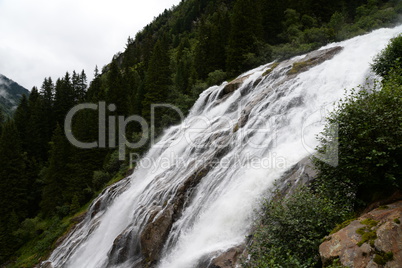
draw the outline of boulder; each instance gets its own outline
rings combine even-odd
[[[146,263],[152,265],[156,263],[159,259],[163,246],[171,228],[173,220],[173,207],[169,206],[162,211],[158,210],[153,211],[144,230],[142,231],[140,239],[141,246],[141,250],[142,254],[145,258]]]
[[[402,267],[402,200],[388,205],[377,208],[348,223],[347,226],[332,234],[325,238],[325,241],[320,245],[319,250],[324,267],[330,265],[335,259],[339,259],[340,264],[349,267],[361,268],[366,267],[382,267],[386,268],[397,267]]]
[[[241,87],[241,86],[248,77],[250,77],[250,75],[247,75],[239,77],[232,81],[227,84],[226,85],[219,94],[218,98],[220,99],[224,96],[235,91]]]
[[[294,62],[291,69],[286,73],[289,75],[295,75],[306,71],[315,66],[320,64],[325,61],[331,59],[343,49],[342,47],[338,46],[330,48],[321,50],[317,50],[309,53],[303,58],[299,61]]]
[[[245,247],[243,246],[238,246],[233,248],[232,248],[222,253],[213,259],[208,268],[235,268],[239,258],[242,254],[244,251]]]

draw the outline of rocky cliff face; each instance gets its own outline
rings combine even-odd
[[[391,204],[379,207],[346,224],[347,226],[332,234],[325,238],[325,242],[321,244],[319,250],[324,267],[331,265],[334,261],[346,267],[362,268],[367,267],[373,268],[378,267],[402,267],[402,200]]]

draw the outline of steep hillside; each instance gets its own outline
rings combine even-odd
[[[2,112],[10,116],[14,112],[17,107],[22,96],[23,95],[29,96],[29,91],[15,82],[5,76],[0,74],[0,111],[4,111]]]

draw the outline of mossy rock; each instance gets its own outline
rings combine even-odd
[[[315,65],[315,62],[311,59],[310,59],[306,61],[295,62],[292,67],[293,68],[288,71],[288,75],[298,74],[306,69],[311,66],[311,67]]]
[[[339,231],[347,226],[356,219],[354,218],[352,219],[350,219],[345,221],[340,224],[339,224],[330,232],[330,236],[331,235]]]
[[[376,228],[374,228],[378,225],[378,221],[373,220],[373,219],[368,218],[364,220],[363,219],[360,223],[364,225],[366,225],[365,226],[356,230],[357,234],[361,235],[361,240],[357,244],[359,247],[365,243],[368,242],[373,248],[375,239],[377,239]]]
[[[340,52],[343,48],[339,46],[335,47],[322,50],[315,51],[308,54],[301,60],[297,62],[294,62],[291,69],[286,73],[289,75],[295,75],[308,70],[311,68],[324,62],[324,61],[332,59],[336,54]]]
[[[280,63],[278,62],[274,62],[270,67],[270,68],[265,71],[262,75],[262,76],[266,76],[270,74]]]
[[[378,251],[380,252],[376,252],[376,254],[373,259],[376,264],[381,265],[385,265],[388,261],[392,261],[393,259],[393,252],[388,252]]]

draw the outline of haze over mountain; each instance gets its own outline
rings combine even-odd
[[[12,80],[1,74],[0,75],[0,111],[4,111],[3,112],[8,115],[11,115],[17,107],[19,103],[19,101],[23,94],[27,95],[28,96],[30,92],[28,90]]]

